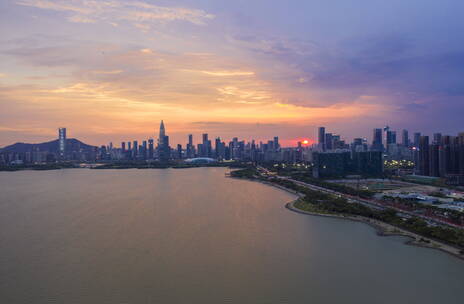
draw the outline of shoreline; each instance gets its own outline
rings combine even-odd
[[[382,237],[395,236],[407,237],[409,240],[405,241],[404,244],[419,247],[439,250],[443,252],[451,255],[459,259],[464,260],[464,255],[460,254],[460,249],[454,247],[422,236],[418,234],[397,227],[381,221],[360,216],[335,214],[327,214],[307,211],[299,209],[294,205],[298,200],[298,199],[285,204],[285,208],[296,213],[313,216],[325,217],[346,220],[363,223],[368,225],[375,229],[377,235]],[[420,241],[420,239],[428,240],[430,243]]]
[[[375,219],[352,215],[334,214],[327,214],[302,210],[296,207],[295,204],[303,195],[295,191],[273,183],[256,179],[256,180],[245,178],[238,178],[250,181],[256,181],[276,188],[290,193],[299,197],[298,198],[285,204],[285,208],[293,212],[305,215],[324,217],[346,220],[363,223],[375,229],[377,235],[382,237],[393,236],[399,236],[409,238],[403,243],[407,245],[438,250],[453,256],[461,260],[464,260],[464,255],[460,253],[461,249],[452,246],[420,235]],[[428,243],[420,241],[422,239],[430,241]]]
[[[135,169],[139,170],[154,169],[158,169],[162,170],[167,169],[180,169],[203,168],[228,168],[228,166],[203,165],[181,166],[175,166],[172,165],[168,166],[147,166],[145,167],[141,166],[137,166],[105,167],[101,167],[103,168],[97,167],[85,166],[79,167],[81,166],[73,167],[38,167],[16,168],[10,168],[6,169],[4,168],[0,168],[0,172],[9,172],[32,171],[51,171],[73,169],[78,169],[101,170],[122,170]]]

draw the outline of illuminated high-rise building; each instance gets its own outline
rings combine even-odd
[[[60,160],[65,160],[66,156],[66,128],[59,128],[59,156]]]

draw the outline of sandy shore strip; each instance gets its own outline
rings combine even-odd
[[[286,204],[285,207],[290,210],[297,213],[308,215],[333,218],[342,219],[360,222],[367,224],[376,229],[377,234],[380,236],[402,236],[410,238],[404,244],[427,248],[436,249],[452,255],[464,261],[464,255],[460,253],[460,249],[414,233],[391,225],[390,224],[373,219],[360,216],[335,214],[328,214],[305,211],[297,208],[295,204],[298,200]],[[427,240],[428,242],[420,241],[423,240]]]

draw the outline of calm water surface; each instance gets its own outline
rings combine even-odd
[[[226,178],[222,167],[175,170],[99,170],[77,169],[40,172],[33,171],[0,172],[0,303],[136,303],[315,303],[463,303],[464,262],[438,251],[403,245],[403,237],[378,237],[372,228],[360,223],[300,215],[286,210],[283,204],[294,199],[292,195],[263,184]]]

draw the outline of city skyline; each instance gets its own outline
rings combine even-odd
[[[405,146],[418,144],[419,138],[416,136],[427,136],[432,138],[444,134],[455,134],[462,133],[461,129],[450,133],[445,133],[435,130],[430,133],[423,133],[419,131],[412,132],[406,129],[394,128],[387,126],[381,128],[375,127],[365,131],[363,134],[371,134],[371,136],[363,136],[358,134],[354,134],[350,137],[344,137],[341,132],[336,132],[326,126],[315,127],[315,134],[291,139],[283,138],[277,134],[270,135],[266,138],[253,137],[253,134],[249,137],[242,137],[231,132],[231,136],[224,136],[218,133],[211,133],[206,130],[200,130],[195,133],[191,132],[181,136],[173,136],[180,139],[177,141],[171,141],[173,147],[178,144],[185,146],[190,143],[196,145],[204,142],[203,136],[208,136],[212,139],[219,138],[226,141],[230,141],[236,138],[249,142],[253,141],[260,142],[266,142],[270,138],[275,137],[279,138],[280,146],[289,148],[296,147],[300,144],[307,147],[316,146],[321,143],[321,135],[324,141],[327,135],[334,136],[346,142],[354,142],[361,140],[373,146],[380,144],[384,149],[390,143],[400,144]],[[159,129],[154,128],[153,132],[133,137],[128,136],[123,138],[111,139],[107,142],[89,143],[90,145],[97,146],[113,144],[116,147],[118,143],[126,142],[128,143],[133,140],[152,140],[157,142],[156,145],[160,144],[159,140],[165,136],[165,131],[164,120],[161,118]],[[44,139],[44,141],[51,140],[56,137],[56,130],[60,135],[62,129],[67,132],[68,127],[57,127],[53,136]],[[3,146],[0,145],[0,149],[15,143],[24,143],[35,144],[40,142],[29,142],[19,139],[17,141],[11,142]],[[72,132],[70,138],[78,138],[75,134],[79,134],[79,131]],[[332,133],[325,133],[329,128]],[[394,140],[388,137],[393,134]],[[172,137],[170,131],[168,138]],[[321,129],[325,130],[321,134]],[[376,131],[380,132],[376,136]],[[408,144],[404,144],[406,139]],[[79,138],[85,142],[82,138]]]
[[[369,139],[372,127],[379,124],[397,126],[411,131],[453,133],[460,131],[460,115],[464,110],[463,95],[461,87],[463,47],[450,33],[460,33],[464,28],[460,15],[464,4],[453,1],[373,1],[356,7],[343,0],[328,4],[321,1],[295,1],[289,4],[258,1],[251,3],[239,1],[221,3],[207,0],[161,1],[69,1],[8,0],[0,2],[0,33],[2,37],[0,51],[0,147],[17,141],[38,142],[54,136],[56,126],[66,125],[78,137],[92,144],[147,136],[147,130],[153,130],[153,122],[163,119],[169,121],[172,142],[179,142],[189,134],[211,133],[227,137],[268,138],[278,133],[284,145],[291,145],[290,140],[309,137],[314,140],[318,126],[324,125],[348,139],[360,135]]]
[[[95,163],[101,161],[107,163],[128,162],[128,166],[137,165],[150,166],[154,164],[165,166],[174,163],[183,163],[189,166],[193,162],[222,163],[232,161],[253,164],[274,163],[278,162],[311,168],[314,178],[343,176],[354,174],[381,177],[384,173],[384,166],[391,166],[387,171],[395,167],[402,170],[402,174],[410,173],[425,177],[443,178],[448,184],[462,185],[464,181],[464,132],[453,134],[443,134],[437,131],[431,136],[416,131],[409,138],[409,131],[403,128],[400,141],[397,137],[397,131],[388,126],[373,129],[371,142],[361,137],[354,138],[352,143],[325,127],[318,127],[317,143],[306,139],[298,141],[297,146],[289,147],[282,146],[279,136],[274,136],[266,141],[252,139],[248,140],[235,136],[229,141],[220,136],[210,137],[208,133],[201,133],[201,141],[194,141],[194,134],[189,134],[184,143],[172,143],[163,119],[161,120],[155,146],[155,137],[122,141],[118,144],[111,142],[103,145],[93,146],[76,139],[67,139],[67,129],[63,127],[58,128],[58,139],[38,144],[17,143],[0,149],[0,164],[9,166],[75,162]]]

